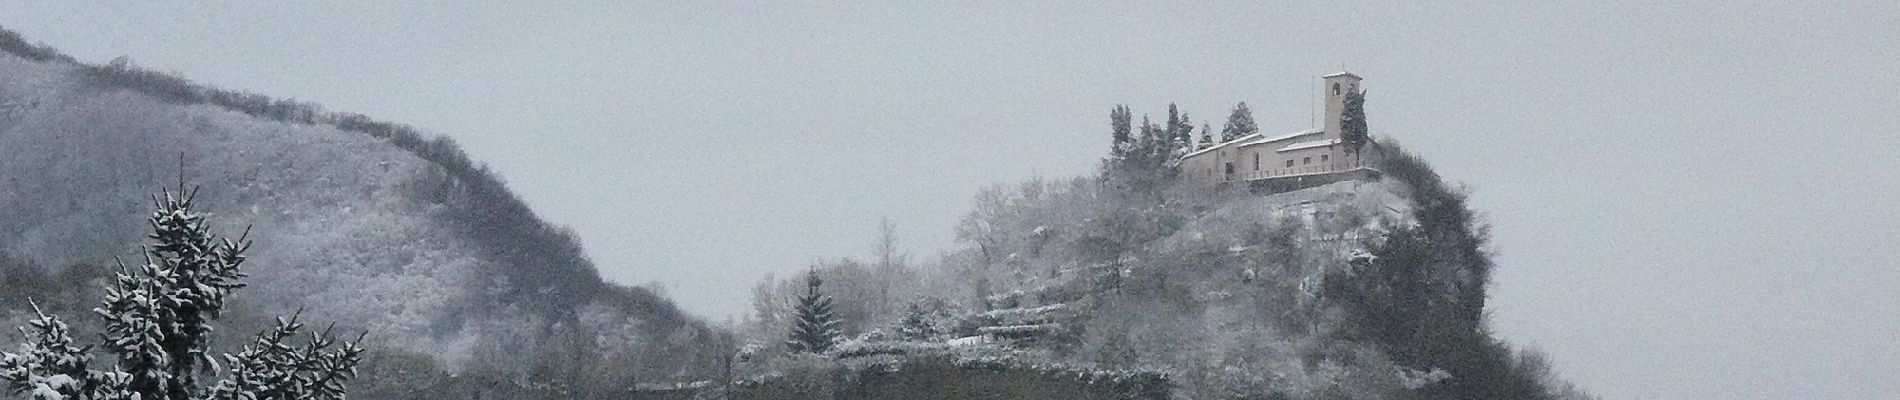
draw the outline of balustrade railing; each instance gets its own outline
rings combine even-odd
[[[1257,171],[1245,171],[1227,174],[1225,176],[1224,182],[1249,181],[1267,179],[1326,174],[1352,171],[1371,168],[1376,166],[1376,160],[1361,160],[1355,161],[1330,163],[1319,165],[1299,166],[1287,168],[1268,169]]]

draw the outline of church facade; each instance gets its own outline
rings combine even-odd
[[[1347,94],[1359,89],[1360,77],[1347,71],[1323,76],[1325,94],[1323,124],[1318,128],[1275,135],[1255,133],[1198,149],[1182,156],[1178,165],[1183,177],[1212,184],[1282,180],[1294,181],[1351,179],[1373,172],[1373,162],[1378,159],[1376,147],[1368,144],[1357,151],[1349,151],[1342,135],[1342,122]]]

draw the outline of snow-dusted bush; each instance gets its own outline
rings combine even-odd
[[[907,304],[904,314],[900,317],[895,326],[896,339],[915,342],[937,341],[950,334],[956,323],[954,313],[949,304],[941,299],[928,297],[920,297]]]

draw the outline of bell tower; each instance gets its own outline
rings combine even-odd
[[[1346,71],[1342,71],[1323,76],[1324,104],[1323,125],[1324,139],[1341,139],[1341,118],[1343,114],[1346,94],[1358,90],[1361,77]]]

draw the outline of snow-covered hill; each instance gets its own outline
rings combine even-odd
[[[1374,177],[1273,194],[1241,185],[1215,188],[1181,180],[1150,187],[1117,184],[1114,176],[1000,185],[980,193],[958,236],[970,246],[926,265],[868,268],[846,259],[816,269],[845,312],[846,342],[838,353],[840,370],[861,370],[863,361],[896,355],[981,360],[1000,356],[1024,365],[1105,371],[1158,371],[1173,383],[1173,394],[1193,398],[1587,398],[1549,373],[1547,361],[1537,352],[1517,352],[1488,334],[1483,323],[1484,289],[1492,266],[1484,251],[1485,231],[1466,208],[1462,192],[1445,184],[1424,161],[1389,142],[1380,144],[1389,158]],[[754,296],[757,310],[745,333],[767,347],[793,311],[781,301],[801,280],[767,280]],[[916,296],[908,307],[877,307],[873,304]],[[763,374],[781,368],[767,362]]]
[[[251,285],[238,298],[267,315],[286,315],[302,308],[307,317],[369,330],[372,346],[431,355],[450,369],[479,369],[517,378],[533,374],[613,374],[687,374],[710,366],[689,355],[716,335],[705,324],[682,314],[671,302],[646,291],[602,282],[576,242],[562,229],[538,219],[493,176],[442,138],[429,139],[409,128],[342,113],[328,113],[311,105],[213,89],[123,64],[82,65],[0,29],[0,183],[0,268],[107,268],[115,257],[137,257],[152,192],[184,182],[203,188],[201,205],[217,228],[233,237],[248,225],[255,245],[249,267]]]

